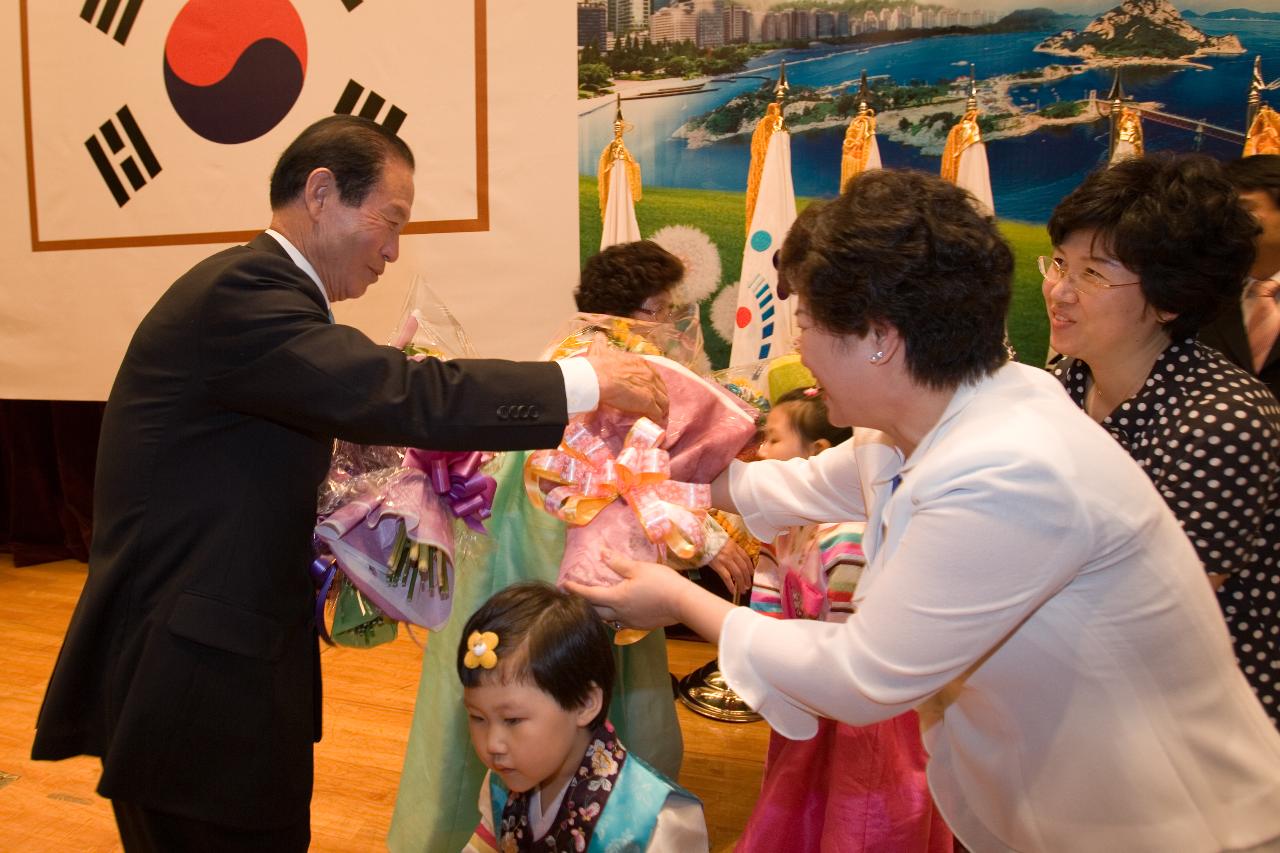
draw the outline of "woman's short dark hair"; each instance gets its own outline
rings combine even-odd
[[[1166,325],[1174,340],[1187,338],[1237,300],[1254,258],[1254,240],[1260,229],[1251,215],[1240,204],[1237,194],[1219,162],[1203,155],[1174,155],[1161,153],[1125,160],[1092,173],[1054,209],[1047,228],[1056,247],[1076,231],[1094,230],[1100,247],[1138,275],[1143,296],[1154,309],[1178,315]]]
[[[874,169],[852,179],[838,198],[825,204],[811,204],[797,219],[784,242],[779,259],[780,280],[804,298],[814,324],[836,334],[865,336],[874,322],[892,325],[904,341],[906,366],[914,381],[942,390],[990,374],[1008,359],[1004,325],[1011,295],[1012,254],[991,216],[980,213],[971,194],[937,177],[916,171]]]
[[[643,240],[613,245],[588,258],[581,271],[579,284],[574,294],[577,309],[582,312],[629,316],[637,312],[649,298],[673,290],[685,274],[683,265],[679,259],[653,241]]]
[[[797,433],[806,443],[812,443],[824,438],[833,446],[851,438],[853,428],[833,426],[830,422],[824,393],[815,388],[796,388],[784,394],[772,403],[771,411],[782,410]]]
[[[1280,155],[1266,154],[1245,157],[1227,162],[1224,168],[1226,177],[1239,192],[1254,191],[1266,192],[1275,206],[1280,207]]]
[[[457,654],[457,670],[463,687],[475,687],[491,681],[531,683],[554,698],[565,711],[580,708],[587,702],[593,684],[602,690],[602,708],[590,725],[600,725],[607,717],[615,676],[612,643],[599,616],[586,600],[543,582],[517,582],[495,594],[473,614],[464,627]],[[494,669],[468,668],[463,661],[469,649],[467,641],[473,632],[493,632],[499,637],[498,664]]]
[[[307,127],[284,151],[277,162],[270,179],[270,201],[273,211],[299,198],[302,193],[309,175],[317,168],[328,168],[333,172],[339,192],[339,198],[346,206],[357,206],[363,203],[382,176],[384,166],[389,158],[397,158],[413,169],[414,161],[411,150],[396,134],[374,121],[356,116],[339,114],[326,117]]]

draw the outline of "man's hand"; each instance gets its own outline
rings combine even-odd
[[[596,334],[586,356],[596,373],[600,389],[600,403],[629,413],[646,416],[658,423],[665,424],[668,410],[668,397],[665,384],[642,357],[621,351],[610,345],[603,334]]]
[[[754,570],[754,566],[749,556],[731,537],[715,556],[709,561],[708,566],[720,577],[734,597],[734,602],[737,603],[741,594],[751,589]]]

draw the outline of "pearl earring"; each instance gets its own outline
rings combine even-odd
[[[868,360],[872,363],[877,363],[881,361],[884,357],[884,351],[878,351],[870,356]]]

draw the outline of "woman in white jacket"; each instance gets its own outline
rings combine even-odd
[[[719,645],[722,671],[731,686],[788,738],[812,737],[818,715],[862,725],[919,709],[935,799],[958,838],[973,851],[1198,851],[1280,849],[1280,739],[1235,663],[1225,626],[1198,559],[1174,517],[1138,466],[1040,370],[1009,362],[1003,336],[1013,259],[993,220],[976,212],[964,191],[922,173],[882,171],[860,175],[838,200],[801,215],[780,253],[782,279],[799,296],[800,353],[826,392],[832,423],[857,426],[854,439],[809,459],[732,465],[712,487],[717,504],[741,513],[756,536],[766,539],[792,524],[865,519],[867,567],[858,589],[855,615],[843,624],[768,619],[704,593],[667,569],[605,556],[626,581],[613,588],[578,589],[609,619],[641,628],[681,621]]]

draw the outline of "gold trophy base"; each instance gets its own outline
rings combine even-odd
[[[728,686],[718,668],[718,659],[714,659],[678,681],[678,695],[680,700],[694,712],[706,717],[720,721],[742,723],[759,721],[763,718],[751,708]]]

